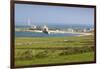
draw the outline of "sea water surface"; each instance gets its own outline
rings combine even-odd
[[[16,32],[15,36],[16,34],[16,37],[56,37],[69,36],[75,36],[80,34],[76,34],[66,33],[52,33],[48,34],[36,32]]]

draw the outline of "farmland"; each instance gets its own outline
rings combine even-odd
[[[77,62],[81,62],[94,61],[94,39],[93,35],[88,35],[90,36],[72,36],[66,37],[68,36],[64,37],[16,37],[15,40],[15,66],[19,66],[32,65],[47,64],[53,64],[66,63]]]

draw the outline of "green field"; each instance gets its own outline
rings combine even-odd
[[[33,65],[44,64],[48,64],[63,63],[79,62],[93,61],[94,59],[94,37],[92,36],[79,36],[81,37],[76,36],[67,37],[67,36],[65,37],[16,37],[15,40],[15,65],[18,66]]]

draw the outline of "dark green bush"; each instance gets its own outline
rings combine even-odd
[[[48,56],[48,52],[49,51],[45,50],[41,52],[39,52],[34,56],[37,58],[44,58]]]
[[[82,53],[94,51],[94,47],[92,46],[86,46],[84,47],[70,47],[65,50],[64,50],[60,53],[58,54],[61,55],[66,55],[73,54]]]
[[[33,55],[32,50],[26,50],[21,52],[20,52],[16,58],[16,59],[23,60],[28,60],[33,59]]]

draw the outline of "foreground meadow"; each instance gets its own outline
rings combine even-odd
[[[49,64],[53,64],[66,63],[79,62],[83,62],[94,61],[94,37],[92,36],[73,36],[67,37],[68,36],[64,37],[16,37],[15,40],[15,66],[19,66],[34,65]]]

